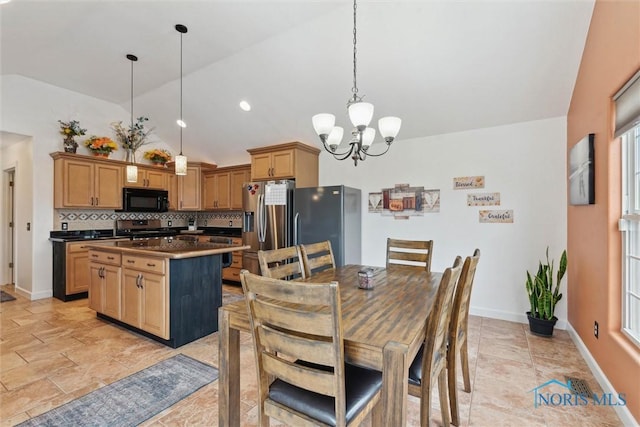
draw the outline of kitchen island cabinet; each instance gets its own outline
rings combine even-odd
[[[109,280],[107,275],[105,286],[112,291],[119,286],[121,298],[119,310],[111,310],[110,315],[105,309],[105,304],[92,304],[99,318],[113,322],[175,348],[217,331],[218,327],[217,309],[222,305],[222,280],[223,256],[232,252],[245,250],[247,246],[162,238],[137,241],[116,242],[111,244],[95,245],[89,244],[91,269],[97,267],[100,262],[108,257],[120,257],[121,277]],[[93,302],[94,296],[106,288],[90,286],[89,299]]]

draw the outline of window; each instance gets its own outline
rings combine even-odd
[[[640,124],[622,135],[623,163],[622,167],[623,191],[623,204],[622,208],[623,216],[620,222],[620,228],[623,232],[623,260],[622,331],[640,346]]]

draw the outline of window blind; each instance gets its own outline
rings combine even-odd
[[[623,86],[621,90],[616,93],[613,99],[615,103],[616,112],[615,127],[615,137],[619,137],[632,128],[640,121],[640,70]]]

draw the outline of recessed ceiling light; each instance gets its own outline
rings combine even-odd
[[[179,119],[176,121],[179,126],[183,128],[186,128],[187,126],[185,122]]]
[[[5,4],[10,2],[12,0],[0,0],[0,5]]]
[[[248,102],[243,100],[244,101],[241,101],[239,105],[242,110],[247,112],[251,110],[251,106]]]

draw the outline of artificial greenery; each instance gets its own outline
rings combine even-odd
[[[563,251],[555,278],[555,288],[554,285],[554,261],[549,262],[549,249],[547,246],[546,255],[546,265],[540,261],[538,271],[534,277],[527,270],[526,288],[530,303],[530,316],[533,317],[548,320],[552,320],[554,316],[554,312],[557,302],[561,300],[562,294],[559,292],[562,279],[566,273],[567,263],[567,259],[566,250]]]

